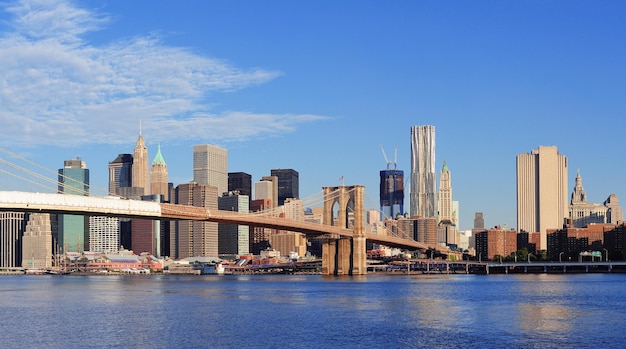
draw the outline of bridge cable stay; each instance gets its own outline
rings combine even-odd
[[[82,181],[66,176],[36,163],[6,149],[0,147],[0,151],[49,173],[54,175],[54,179],[49,178],[41,174],[18,165],[5,159],[0,158],[0,162],[19,171],[49,183],[53,183],[57,186],[54,188],[50,187],[26,178],[4,170],[3,172],[15,177],[40,186],[46,189],[55,191],[56,193],[59,189],[59,187],[64,187],[70,183],[78,184],[76,187],[72,187],[72,191],[86,196],[90,194],[89,190],[81,189],[78,188],[85,185]],[[63,178],[65,183],[61,183],[57,180],[59,176]],[[94,188],[93,186],[87,185],[88,188]],[[104,191],[100,189],[103,192],[108,193],[108,190]]]

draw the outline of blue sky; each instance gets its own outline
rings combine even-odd
[[[107,188],[107,164],[120,153],[132,153],[141,123],[151,160],[159,143],[174,185],[192,180],[192,145],[210,143],[229,149],[229,172],[249,172],[255,182],[275,168],[293,168],[300,173],[300,194],[304,198],[318,194],[323,186],[339,185],[341,175],[346,185],[366,185],[366,206],[378,209],[379,171],[387,167],[380,146],[391,160],[397,146],[397,164],[409,182],[411,125],[435,125],[437,172],[446,160],[452,175],[453,199],[460,202],[460,229],[471,229],[475,211],[484,211],[486,226],[516,226],[515,156],[545,145],[555,145],[569,160],[569,187],[573,189],[576,170],[580,169],[589,202],[601,203],[612,193],[626,201],[624,147],[621,134],[626,124],[626,21],[626,4],[618,1],[188,1],[88,1],[37,0],[4,2],[0,8],[0,124],[0,146],[55,171],[63,165],[63,161],[80,155],[90,169],[93,192]]]

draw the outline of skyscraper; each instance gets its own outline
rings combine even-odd
[[[436,218],[437,214],[436,193],[435,154],[435,126],[426,125],[424,126],[411,126],[411,181],[410,204],[410,213],[412,217],[418,216],[422,218]]]
[[[47,213],[30,213],[27,225],[24,232],[22,248],[23,250],[22,256],[23,258],[21,263],[23,267],[34,268],[47,268],[51,267],[53,262],[52,239],[52,230],[51,215]]]
[[[252,199],[252,182],[251,175],[247,173],[243,172],[229,172],[228,175],[228,192],[234,191],[238,191],[241,195],[245,195]]]
[[[517,159],[517,222],[519,231],[524,231],[530,233],[536,232],[540,233],[540,249],[547,249],[547,229],[559,229],[563,227],[564,220],[568,215],[568,195],[567,158],[559,153],[556,146],[539,146],[538,150],[533,150],[528,154],[518,154]]]
[[[299,199],[299,173],[292,169],[271,169],[271,176],[276,176],[278,179],[278,206],[282,206],[287,198]]]
[[[157,151],[157,153],[152,163],[151,168],[151,176],[150,195],[161,195],[164,202],[165,201],[169,201],[169,194],[168,171],[167,166],[161,153],[161,149],[159,144]]]
[[[133,156],[130,154],[119,154],[113,161],[108,163],[109,175],[109,193],[113,195],[122,195],[120,189],[121,188],[128,188],[132,187],[132,174]]]
[[[250,250],[250,227],[246,225],[228,224],[223,223],[218,225],[218,234],[219,238],[218,251],[219,255],[236,255],[241,256],[249,254]],[[218,198],[218,209],[243,213],[249,213],[249,196],[230,192]]]
[[[132,167],[132,187],[139,188],[144,188],[139,190],[141,195],[145,195],[149,192],[150,188],[149,174],[148,161],[149,163],[148,155],[148,151],[146,146],[142,135],[140,131],[134,150],[133,160]]]
[[[176,230],[171,239],[171,251],[172,257],[179,259],[196,256],[218,257],[218,223],[202,221],[186,221],[180,220],[176,222]],[[218,204],[217,200],[218,196],[217,188],[206,184],[191,183],[187,184],[182,184],[176,187],[176,204],[208,208],[209,209],[218,209]]]
[[[453,211],[452,192],[451,179],[451,175],[446,162],[444,161],[443,167],[440,174],[439,197],[439,222],[448,221],[454,223]]]
[[[193,150],[193,181],[200,185],[209,185],[217,188],[218,197],[228,190],[228,155],[227,150],[213,145],[204,144],[202,145],[194,145]]]
[[[29,217],[29,213],[19,212],[0,212],[0,267],[20,267],[23,260],[22,255],[22,244],[23,236]]]
[[[380,207],[381,215],[380,219],[382,220],[386,217],[394,219],[398,215],[404,215],[404,175],[403,171],[395,169],[388,169],[380,171]]]
[[[58,248],[61,253],[66,252],[81,252],[85,250],[89,250],[89,231],[88,220],[85,216],[64,214],[59,216],[58,221]],[[58,189],[59,193],[85,196],[89,196],[89,172],[84,161],[79,158],[64,161],[64,167],[58,170]]]

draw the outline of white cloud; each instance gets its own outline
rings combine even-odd
[[[73,146],[89,143],[124,143],[137,132],[137,127],[128,127],[129,122],[143,120],[144,130],[150,130],[155,141],[180,138],[204,140],[240,140],[259,135],[274,135],[292,131],[300,124],[322,119],[314,115],[278,115],[237,112],[215,113],[210,111],[211,102],[207,98],[211,92],[230,92],[267,82],[277,77],[279,72],[260,69],[240,69],[217,59],[201,56],[183,48],[167,46],[157,36],[151,35],[120,40],[101,47],[94,46],[82,39],[82,35],[110,24],[108,17],[88,10],[75,7],[70,2],[59,0],[22,0],[3,7],[10,16],[7,22],[11,30],[0,35],[0,123],[5,126],[0,129],[0,137],[3,143],[16,145],[51,144]]]

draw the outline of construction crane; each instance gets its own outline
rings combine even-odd
[[[387,157],[383,147],[381,143],[380,147],[386,162],[387,168],[387,169],[391,169],[390,168],[391,163]],[[394,166],[394,169],[396,169],[397,165],[397,145],[395,148],[394,160],[393,162]]]
[[[387,168],[388,170],[390,167],[391,162],[388,159],[385,152],[383,147],[381,143],[380,146],[380,147],[386,162]]]

